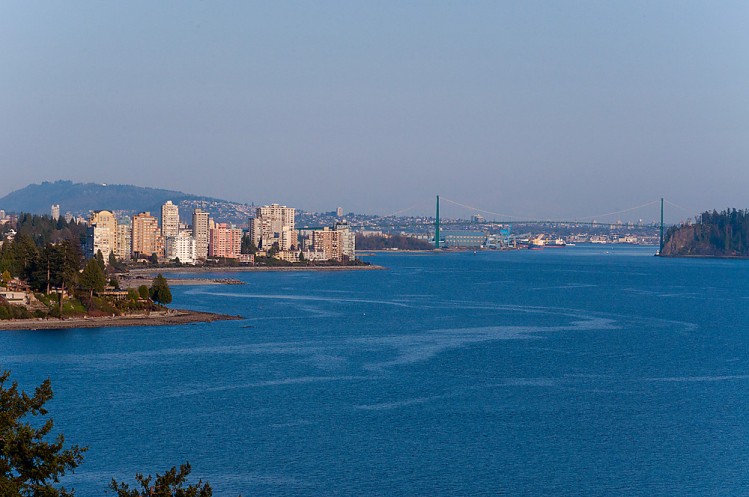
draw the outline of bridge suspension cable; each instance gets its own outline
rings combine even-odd
[[[483,213],[507,218],[518,219],[522,219],[521,217],[509,215],[509,214],[493,212],[471,206],[449,199],[445,197],[439,197],[443,200],[458,206],[471,210]]]
[[[693,211],[674,203],[666,199],[663,201],[669,205],[688,213],[693,213]]]
[[[625,213],[629,212],[656,204],[660,202],[660,200],[654,200],[644,204],[618,211],[604,214],[600,214],[595,216],[588,216],[584,217],[593,219],[601,217],[606,217]]]

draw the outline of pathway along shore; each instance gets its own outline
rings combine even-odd
[[[52,318],[48,319],[34,319],[0,320],[0,330],[44,330],[86,328],[148,326],[156,326],[177,325],[202,322],[208,322],[244,319],[240,316],[232,316],[220,314],[185,310],[175,310],[171,309],[166,311],[158,311],[147,314],[135,314],[119,316],[69,318],[62,320]]]

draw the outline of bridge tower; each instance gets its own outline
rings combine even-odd
[[[662,253],[664,245],[664,237],[663,239],[664,231],[664,200],[665,199],[661,198],[660,207],[660,233],[659,254]]]
[[[440,207],[439,198],[439,194],[436,197],[436,209],[435,232],[435,248],[438,249],[440,248],[440,222],[439,205]]]

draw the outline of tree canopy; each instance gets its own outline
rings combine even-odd
[[[155,479],[150,475],[137,474],[135,478],[137,483],[135,488],[131,488],[127,483],[117,482],[114,478],[108,487],[116,492],[117,497],[140,497],[144,496],[161,497],[212,497],[212,490],[209,484],[201,481],[196,484],[184,486],[192,468],[188,462],[178,468],[173,467],[161,476],[157,473]]]
[[[64,437],[61,433],[53,441],[47,440],[54,425],[52,418],[42,419],[48,413],[44,406],[53,396],[50,380],[45,380],[31,396],[19,390],[15,380],[9,386],[10,371],[3,371],[0,375],[0,496],[41,497],[73,497],[73,491],[58,486],[59,478],[69,471],[73,471],[82,461],[86,449],[75,445],[67,449],[64,448]]]
[[[719,213],[713,210],[712,212],[706,211],[696,218],[696,222],[692,224],[686,224],[669,228],[664,237],[664,255],[701,255],[724,256],[749,256],[749,210],[727,209]]]
[[[163,304],[169,304],[172,300],[172,295],[168,283],[160,272],[154,279],[150,291],[150,297],[155,302]]]
[[[95,258],[89,260],[79,277],[79,284],[84,290],[89,291],[89,308],[90,306],[94,291],[99,292],[103,291],[106,285],[106,276],[101,267],[101,262]]]

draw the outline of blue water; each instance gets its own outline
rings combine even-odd
[[[209,480],[218,496],[291,495],[749,495],[749,261],[671,260],[652,257],[654,248],[582,247],[505,253],[383,254],[368,259],[390,269],[382,271],[229,274],[248,283],[243,286],[173,287],[174,306],[244,315],[247,320],[175,327],[18,332],[0,332],[0,362],[26,390],[50,376],[56,396],[49,409],[66,440],[90,446],[84,463],[70,480],[80,497],[101,496],[112,477],[131,481],[134,473],[161,471],[189,459],[195,479]]]

